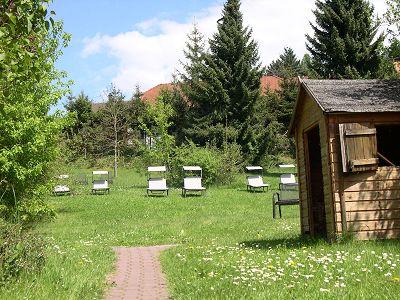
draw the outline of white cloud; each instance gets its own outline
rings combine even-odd
[[[81,56],[86,57],[100,53],[105,53],[117,60],[117,75],[110,80],[125,92],[131,92],[137,83],[145,90],[157,84],[171,81],[174,70],[179,67],[179,60],[183,58],[183,50],[187,35],[191,30],[194,19],[198,23],[200,31],[209,38],[216,29],[216,21],[220,18],[222,6],[215,5],[187,17],[187,22],[179,23],[172,20],[154,18],[135,25],[136,30],[125,32],[112,36],[98,34],[93,37],[84,39],[84,48]],[[253,29],[253,37],[258,41],[261,59],[265,65],[278,57],[284,47],[291,46],[300,58],[305,52],[305,33],[312,33],[308,22],[314,19],[312,12],[315,7],[315,0],[242,0],[242,7],[245,23]],[[377,12],[381,14],[385,9],[384,0],[373,0]]]

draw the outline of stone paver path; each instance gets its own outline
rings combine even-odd
[[[127,248],[129,247],[116,247],[114,250],[118,257],[116,273],[111,277],[110,281],[114,286],[108,292],[106,296],[106,300],[122,299],[126,300],[131,299],[149,300],[158,299],[169,299],[167,290],[165,277],[162,272],[159,257],[160,252],[172,247],[170,244],[164,246],[142,247]]]

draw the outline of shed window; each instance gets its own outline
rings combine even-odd
[[[343,124],[339,124],[342,160],[343,168],[343,172],[354,172],[376,170],[378,166],[378,162],[376,128],[372,125],[368,123],[347,123]]]
[[[379,166],[400,166],[400,123],[395,125],[376,125],[377,135],[377,146],[379,161]]]

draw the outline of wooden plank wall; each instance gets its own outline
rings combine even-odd
[[[362,123],[369,122],[369,125],[400,122],[400,114],[387,113],[385,114],[364,114],[333,116],[329,116],[328,120],[329,136],[329,149],[330,167],[332,171],[332,184],[335,208],[336,230],[339,234],[343,233],[344,223],[346,223],[348,231],[360,239],[383,238],[396,238],[400,237],[400,168],[392,167],[380,167],[375,171],[370,171],[351,173],[342,173],[340,144],[338,124],[343,123],[353,123],[357,122]],[[344,207],[346,213],[342,214],[342,206]]]
[[[295,134],[297,147],[297,157],[299,184],[300,196],[300,205],[301,227],[302,234],[310,232],[311,228],[309,214],[308,199],[307,170],[306,166],[307,160],[305,152],[304,137],[306,131],[312,128],[316,125],[319,125],[321,145],[321,155],[322,159],[324,188],[326,220],[327,225],[328,237],[330,238],[335,234],[334,209],[332,197],[330,171],[328,161],[327,128],[327,124],[326,119],[322,111],[315,101],[302,89],[300,96],[302,101],[298,109]]]

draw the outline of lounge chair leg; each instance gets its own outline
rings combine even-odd
[[[273,210],[273,216],[274,220],[276,216],[276,211],[275,204],[274,200],[272,200]]]
[[[281,205],[279,205],[279,212],[280,218],[282,218],[281,207]]]

